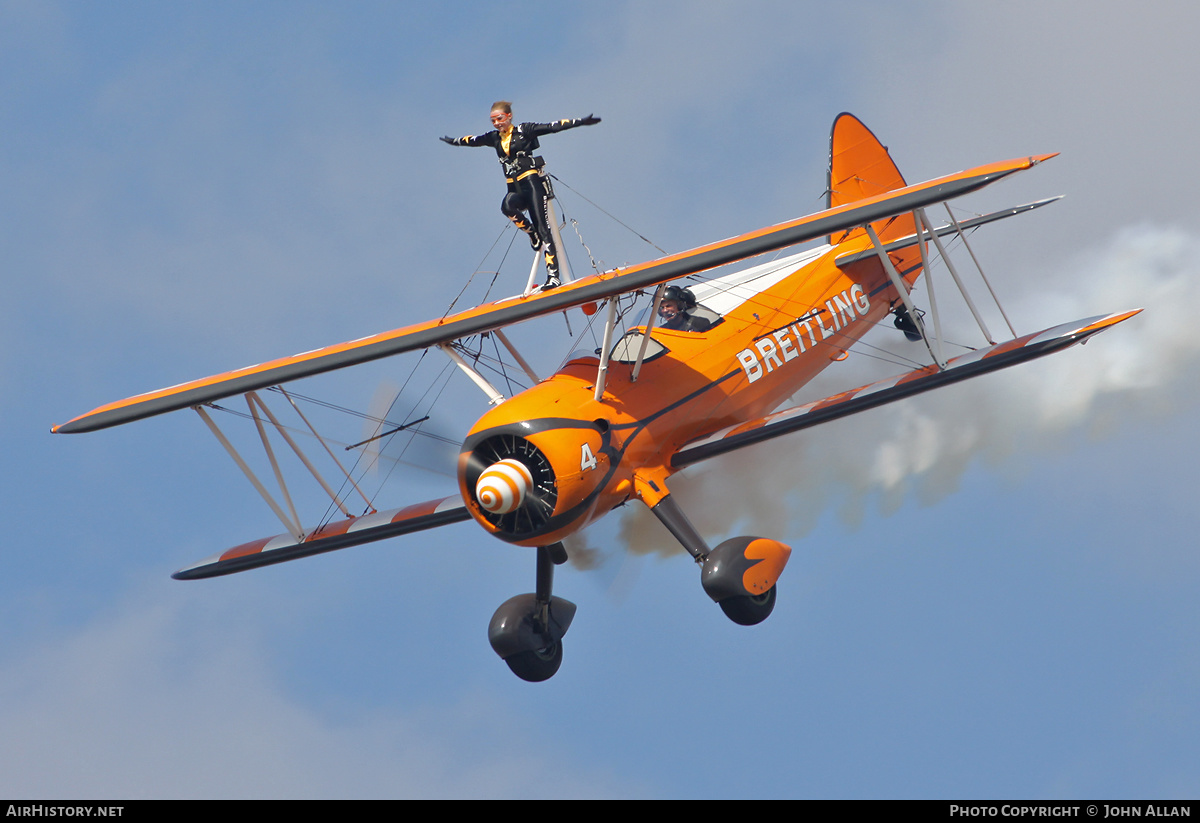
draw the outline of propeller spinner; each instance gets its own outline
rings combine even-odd
[[[493,464],[481,474],[476,484],[476,498],[483,509],[492,514],[507,514],[514,511],[524,503],[526,495],[534,481],[530,470],[520,461],[513,459],[504,459]]]

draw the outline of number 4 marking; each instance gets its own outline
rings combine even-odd
[[[593,454],[588,443],[582,444],[581,459],[581,471],[589,471],[595,469],[598,464],[598,460]]]

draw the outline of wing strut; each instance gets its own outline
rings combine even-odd
[[[490,404],[498,405],[504,402],[506,398],[480,374],[468,364],[449,343],[441,343],[436,346],[445,353],[489,398]]]
[[[547,217],[547,222],[550,227],[559,255],[560,277],[563,284],[572,282],[574,278],[567,260],[558,220],[554,207],[555,196],[547,178],[546,185],[551,195],[546,199]],[[544,176],[544,172],[538,172]]]
[[[940,369],[945,367],[944,361],[935,353],[931,344],[922,319],[910,297],[907,288],[881,243],[872,225],[868,223],[864,227],[875,249],[877,255],[888,277],[897,291],[902,302],[916,326],[931,356],[935,361]]]
[[[650,314],[635,363],[631,375],[631,383],[636,383],[644,357],[649,345],[651,333],[658,315],[659,308],[666,288],[666,284],[659,284],[655,292]]]
[[[915,210],[913,214],[915,230],[918,237],[918,248],[926,280],[926,286],[928,290],[931,313],[934,325],[934,341],[936,352],[935,360],[940,368],[945,369],[946,361],[943,349],[943,335],[931,271],[929,263],[928,246],[924,236],[924,228],[920,217]]]
[[[1017,334],[988,279],[984,273],[980,264],[975,254],[969,245],[960,225],[954,217],[947,202],[942,202],[952,224],[979,271],[982,278],[1014,338]]]
[[[201,405],[193,407],[204,422],[287,530],[298,542],[304,539],[304,531],[281,468],[269,438],[265,423],[270,423],[341,512],[347,517],[353,517],[346,504],[332,488],[257,392],[252,391],[244,394],[251,417],[254,421],[267,458],[270,463],[287,510],[274,498],[237,450]],[[363,497],[369,512],[377,511],[370,500],[362,491],[287,393],[280,390],[357,492]]]
[[[493,332],[496,336],[514,358],[525,373],[535,384],[541,382],[540,379],[528,363],[515,347],[511,343],[501,329],[497,328]]]
[[[996,340],[979,310],[941,239],[942,235],[956,235],[961,239],[989,293],[1014,339],[1016,331],[966,237],[966,231],[981,225],[1038,208],[1062,198],[1054,197],[984,215],[960,222],[954,217],[947,202],[942,203],[948,214],[951,223],[936,228],[923,207],[916,208],[912,212],[916,229],[912,235],[864,250],[842,255],[836,258],[836,265],[843,269],[870,257],[879,257],[881,251],[887,253],[914,246],[919,247],[929,286],[931,304],[936,300],[930,273],[927,243],[932,240],[987,343],[995,346]],[[936,305],[931,305],[934,323],[939,324]],[[923,334],[924,328],[920,316],[913,322]],[[940,340],[940,331],[935,331],[934,337]]]
[[[931,236],[941,258],[945,263],[958,288],[989,345],[995,345],[996,341],[993,338],[984,320],[978,311],[959,275],[953,263],[941,242],[937,231],[934,229],[923,208],[916,210],[917,222],[929,228]],[[929,272],[927,267],[925,276],[929,278]],[[1016,336],[1014,331],[1012,336]]]
[[[533,294],[535,290],[538,270],[542,259],[543,253],[540,247],[535,254],[523,296],[527,297]]]
[[[376,511],[372,501],[362,490],[329,447],[324,438],[319,435],[311,423],[291,396],[283,387],[279,386],[275,389],[286,398],[296,413],[305,424],[314,437],[322,446],[330,458],[339,469],[348,482],[362,498],[369,511]],[[337,497],[312,465],[293,443],[292,447],[314,476],[346,516],[351,516],[348,508],[339,501]],[[279,432],[286,437],[284,431],[281,427]]]
[[[270,463],[278,485],[291,515],[291,522],[295,523],[297,532],[303,532],[300,519],[278,463],[256,404],[262,405],[256,392],[247,392],[244,396],[249,410],[252,416],[263,447]],[[278,430],[282,430],[277,421],[272,418],[272,422]]]
[[[266,451],[271,458],[281,487],[286,491],[286,487],[274,458],[266,434],[254,405],[256,404],[267,417],[276,430],[285,441],[342,513],[348,517],[352,516],[350,510],[334,491],[289,434],[286,428],[279,421],[256,392],[250,392],[246,394],[247,401],[253,415]],[[359,489],[339,462],[334,457],[334,462],[339,466],[355,488]],[[309,424],[310,429],[320,442],[324,445],[324,441]],[[370,500],[363,495],[369,509],[374,510]],[[307,418],[300,414],[301,418],[308,424]],[[290,494],[287,499],[291,506]],[[291,402],[291,397],[286,395]],[[299,413],[298,406],[295,410]],[[332,458],[332,452],[328,452]],[[293,400],[292,405],[296,407]]]
[[[194,406],[195,410],[246,476],[253,486],[279,519],[287,531],[299,543],[303,538],[303,531],[298,518],[290,519],[250,468],[228,439],[211,418],[202,406]]]
[[[548,193],[545,203],[547,214],[547,223],[550,228],[554,243],[559,253],[559,274],[562,284],[570,283],[575,279],[572,274],[566,256],[558,220],[554,206],[555,195],[549,180],[543,171],[539,170],[539,174],[544,178],[544,185]],[[540,247],[535,255],[523,296],[527,297],[533,294],[535,290],[538,269],[544,253]]]
[[[605,325],[595,388],[594,398],[598,403],[602,400],[610,357],[612,344],[612,337],[616,319],[617,297],[611,297],[608,301],[608,310]]]

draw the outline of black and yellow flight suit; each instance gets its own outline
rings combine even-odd
[[[490,146],[495,148],[508,183],[508,191],[502,202],[501,211],[529,236],[532,245],[535,249],[544,246],[548,277],[546,287],[558,286],[558,253],[550,227],[547,206],[548,193],[546,182],[538,172],[543,164],[542,158],[533,156],[533,152],[539,148],[539,136],[600,122],[600,118],[590,115],[584,118],[559,120],[552,123],[514,123],[507,135],[495,130],[479,135],[456,138],[442,137],[443,141],[452,145],[473,147]]]

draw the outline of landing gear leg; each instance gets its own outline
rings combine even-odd
[[[517,596],[505,602],[494,614],[489,627],[489,640],[493,648],[519,678],[531,682],[541,682],[553,676],[560,667],[562,659],[562,640],[575,614],[576,604],[552,595],[553,567],[567,561],[566,550],[560,542],[537,549],[536,593]]]
[[[711,550],[668,493],[651,510],[701,566],[702,585],[711,599],[719,604],[728,618],[740,625],[755,625],[766,619],[772,612],[776,599],[776,582],[792,551],[788,546],[770,539],[750,537],[730,538]]]
[[[651,508],[652,512],[663,524],[698,563],[703,565],[709,553],[708,545],[691,523],[669,493],[661,499],[658,504]]]

